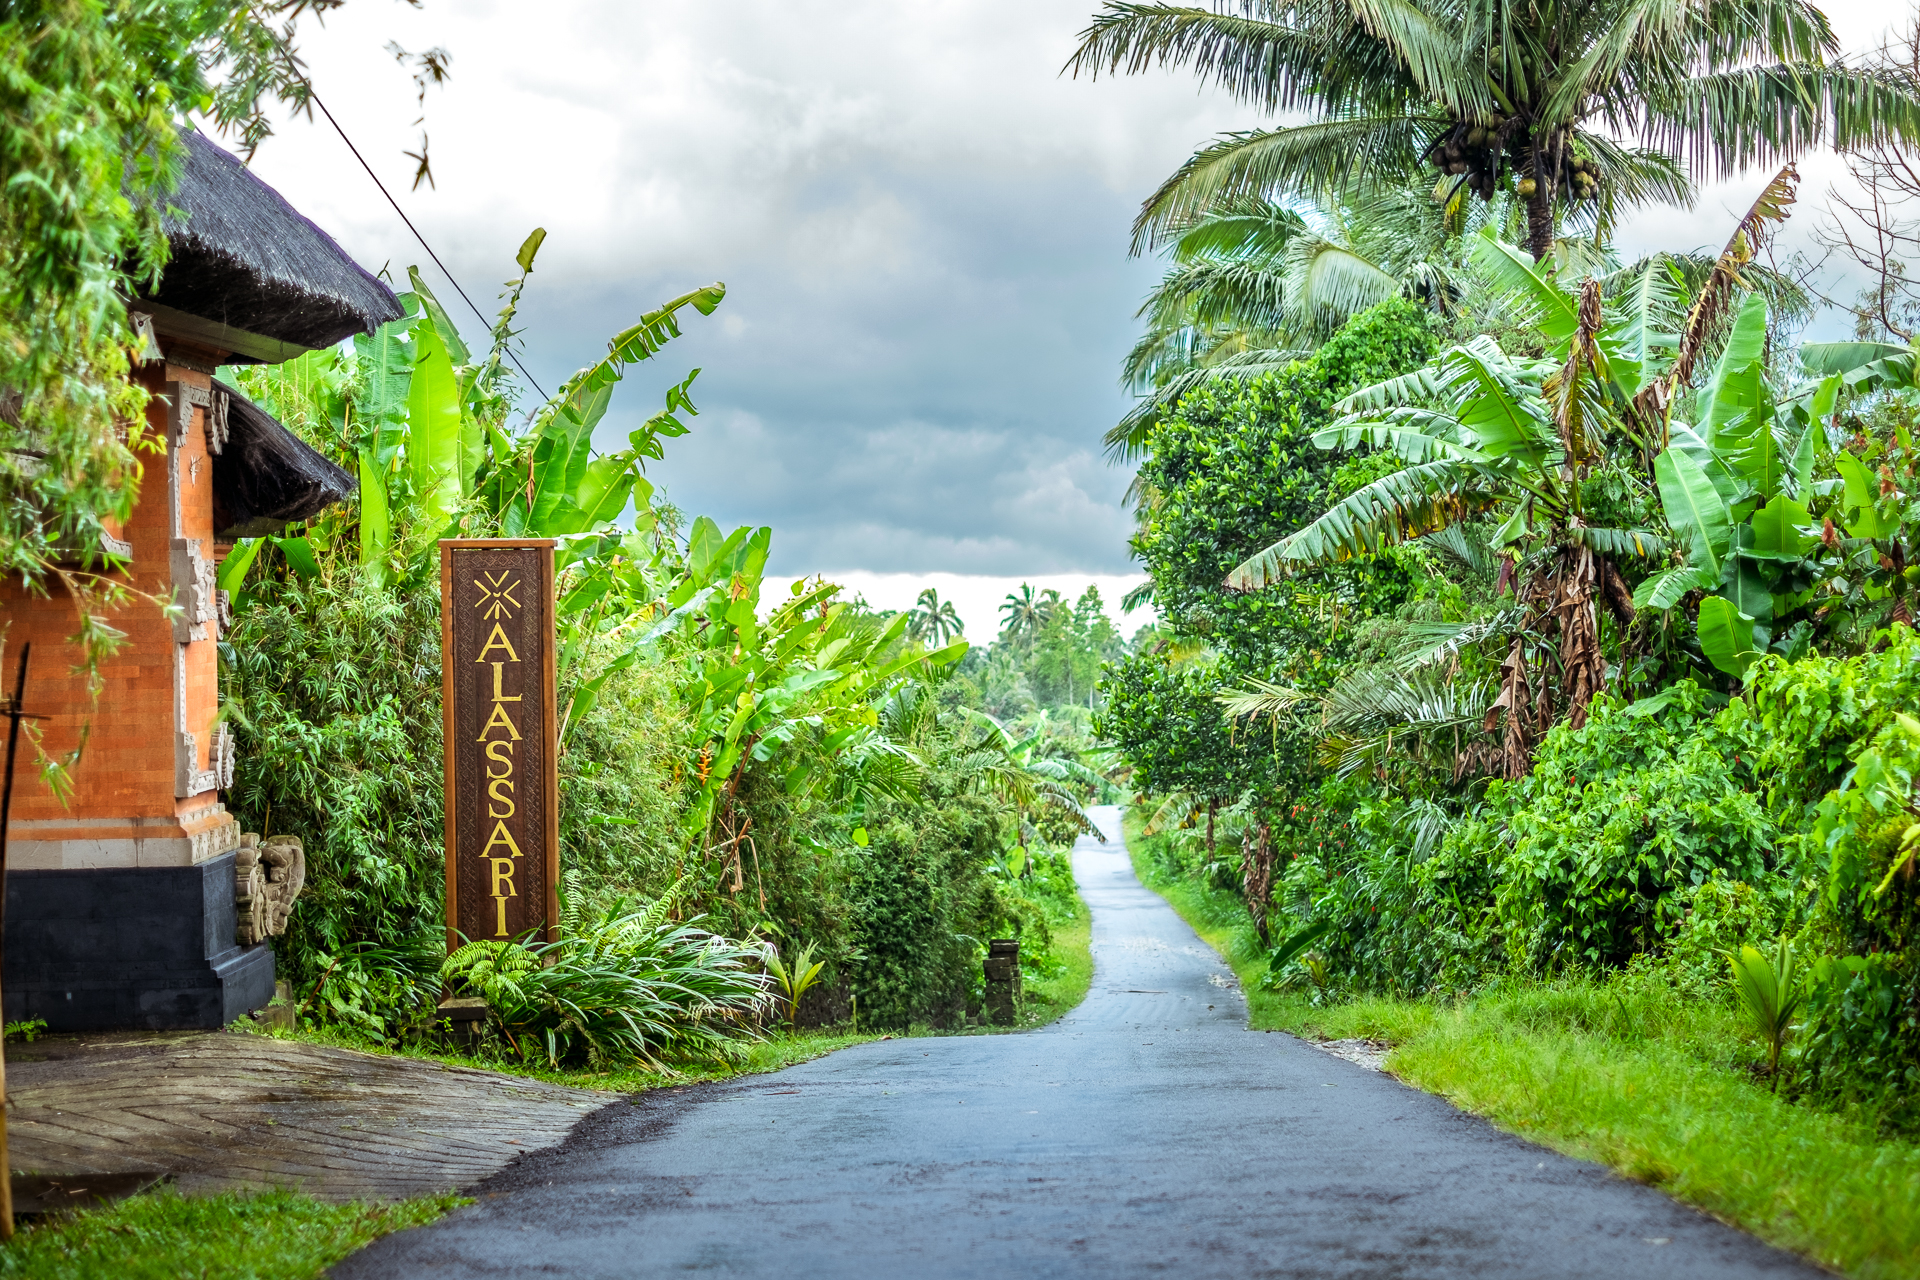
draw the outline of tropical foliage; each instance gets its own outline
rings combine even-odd
[[[1086,827],[1080,803],[1098,776],[1046,757],[970,707],[954,668],[968,651],[953,606],[929,592],[914,615],[876,615],[820,579],[768,583],[771,529],[721,529],[657,503],[644,469],[698,412],[690,395],[698,370],[669,384],[663,406],[609,453],[593,446],[623,376],[724,300],[722,285],[692,291],[644,314],[546,402],[522,414],[510,370],[516,309],[544,237],[537,231],[524,245],[486,351],[470,348],[415,272],[404,319],[352,343],[279,366],[231,372],[237,384],[359,476],[359,496],[300,529],[240,545],[222,568],[237,616],[225,650],[242,762],[230,801],[244,823],[306,836],[311,889],[280,952],[314,1017],[388,1039],[421,1027],[441,900],[437,541],[445,536],[538,536],[556,539],[565,925],[560,940],[531,949],[471,943],[437,977],[489,1000],[500,1053],[559,1066],[721,1053],[731,1037],[804,1016],[794,993],[776,1010],[771,983],[792,964],[816,986],[815,1020],[857,1004],[870,1023],[962,1022],[975,1004],[985,938],[1025,933],[1030,964],[1048,966],[1046,914],[1027,890],[1049,847]],[[1028,874],[996,876],[1012,857]]]
[[[1237,892],[1274,961],[1271,980],[1324,1003],[1356,994],[1470,992],[1504,976],[1630,973],[1683,999],[1739,1003],[1769,1079],[1801,1101],[1864,1103],[1890,1124],[1917,1123],[1906,1097],[1920,1061],[1909,1012],[1920,1000],[1912,889],[1920,829],[1913,790],[1920,726],[1908,716],[1920,636],[1913,632],[1916,354],[1905,342],[1789,343],[1780,318],[1799,303],[1755,267],[1770,234],[1792,212],[1797,174],[1787,165],[1769,182],[1717,255],[1658,255],[1626,267],[1559,254],[1537,261],[1489,219],[1463,239],[1456,284],[1473,303],[1446,314],[1404,297],[1357,315],[1311,355],[1254,376],[1202,380],[1137,419],[1139,535],[1166,634],[1154,649],[1108,668],[1101,731],[1118,751],[1163,871]],[[1396,354],[1346,381],[1318,373],[1360,350]]]
[[[148,295],[167,259],[166,202],[186,153],[180,132],[194,115],[239,135],[249,152],[270,131],[266,114],[280,103],[301,109],[310,97],[294,43],[298,21],[312,7],[303,0],[237,6],[205,0],[30,0],[0,9],[0,185],[7,193],[0,227],[0,449],[0,563],[37,590],[51,579],[81,603],[78,639],[91,665],[120,639],[103,618],[129,591],[103,572],[113,566],[102,535],[128,515],[143,461],[165,447],[144,429],[147,391],[126,374],[153,346],[153,334],[136,332],[125,300]]]

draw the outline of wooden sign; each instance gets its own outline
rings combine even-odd
[[[441,540],[447,921],[449,952],[466,939],[542,941],[558,937],[558,784],[556,756],[554,542],[548,539],[502,540]]]

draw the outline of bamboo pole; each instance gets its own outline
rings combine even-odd
[[[11,799],[18,740],[23,713],[23,701],[31,644],[23,643],[14,691],[6,713],[10,722],[5,764],[5,778],[0,790],[0,973],[3,973],[6,890],[6,853]],[[14,1234],[14,1219],[11,1189],[11,1170],[7,1138],[4,1036],[0,1034],[0,1241],[10,1241]],[[4,1014],[0,1012],[0,1023],[4,1023]]]

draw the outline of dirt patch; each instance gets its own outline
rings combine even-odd
[[[1373,1071],[1383,1071],[1384,1060],[1394,1047],[1386,1041],[1373,1039],[1356,1038],[1325,1041],[1308,1041],[1316,1048],[1331,1055]]]

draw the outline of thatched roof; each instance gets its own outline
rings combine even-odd
[[[323,456],[232,387],[216,381],[215,390],[227,394],[226,440],[212,460],[215,536],[223,541],[278,532],[285,524],[306,519],[357,491],[354,478]]]
[[[188,154],[178,186],[167,201],[187,216],[166,223],[172,253],[155,296],[134,303],[140,310],[152,312],[160,329],[235,352],[235,362],[277,362],[402,317],[398,302],[387,286],[357,265],[340,246],[226,151],[190,127],[183,132]]]

